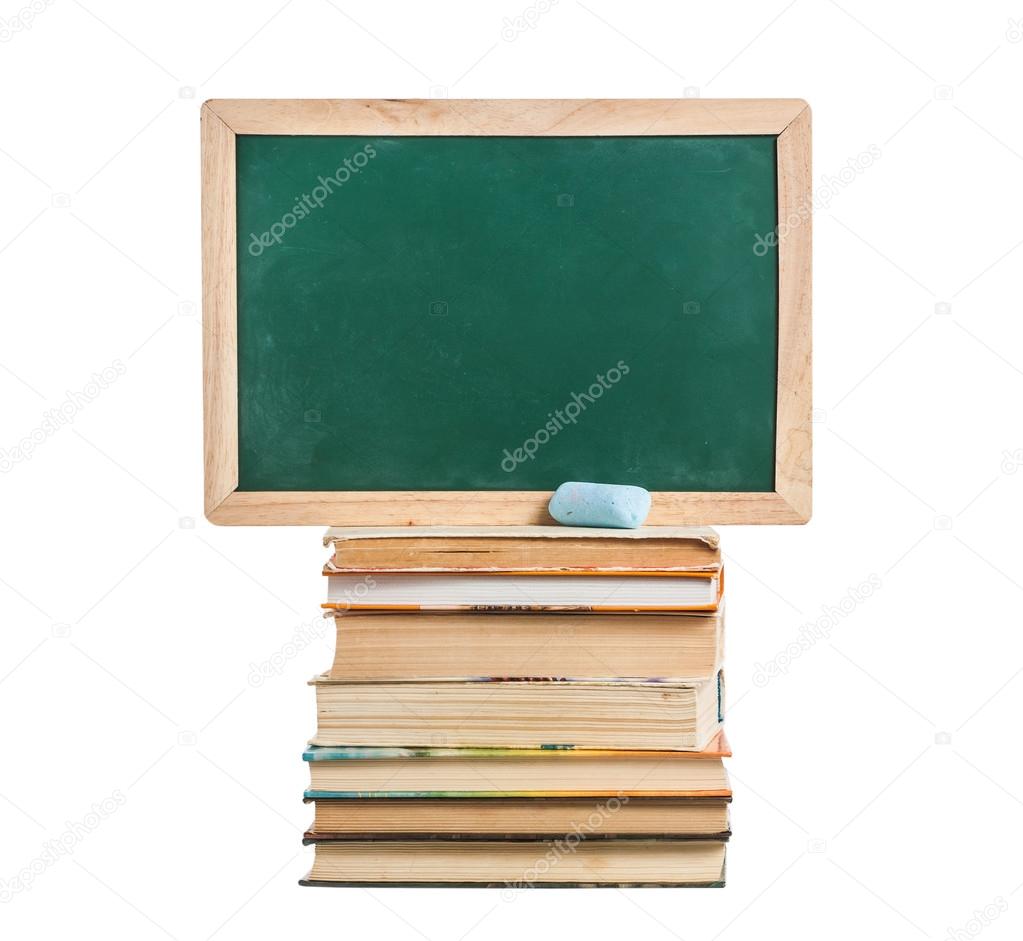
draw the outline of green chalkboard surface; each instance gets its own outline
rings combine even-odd
[[[636,484],[654,491],[770,491],[774,490],[778,325],[777,252],[755,253],[756,239],[777,227],[776,136],[553,137],[409,137],[238,135],[237,142],[239,485],[240,491],[550,490],[570,478]]]

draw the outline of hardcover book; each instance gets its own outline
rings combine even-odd
[[[326,567],[326,572],[516,572],[586,571],[595,570],[629,572],[690,571],[716,571],[721,565],[718,534],[710,528],[647,527],[631,531],[584,528],[570,529],[546,526],[459,529],[420,526],[412,533],[406,528],[369,529],[361,528],[328,530],[323,543],[334,552]]]
[[[493,676],[655,680],[696,680],[710,676],[723,658],[723,613],[706,615],[668,614],[466,614],[403,612],[340,612],[335,616],[336,642],[334,663],[328,673],[329,679],[357,681],[466,679]]]
[[[581,748],[637,750],[698,751],[706,747],[719,729],[723,714],[723,673],[717,670],[697,680],[673,682],[604,681],[488,678],[469,681],[427,682],[418,681],[361,683],[332,680],[325,673],[310,681],[316,691],[318,721],[313,745],[422,746],[536,748],[565,745]]]
[[[557,841],[504,841],[459,843],[450,841],[326,842],[316,843],[314,864],[303,885],[489,886],[510,889],[539,887],[634,886],[718,887],[724,884],[725,844],[719,841],[572,840],[568,835]]]
[[[308,747],[303,755],[309,767],[311,784],[305,795],[309,799],[458,797],[471,799],[521,797],[597,798],[608,797],[731,798],[731,790],[722,760],[732,754],[723,732],[718,732],[704,750],[687,752],[595,750],[567,746],[522,749],[504,748],[458,748]]]

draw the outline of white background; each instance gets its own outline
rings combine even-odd
[[[371,3],[366,0],[164,4],[55,0],[29,23],[17,0],[0,0],[7,29],[0,47],[3,118],[0,127],[1,448],[10,449],[103,369],[120,360],[125,372],[0,478],[2,628],[0,794],[0,927],[5,937],[45,938],[87,930],[113,938],[231,939],[375,932],[407,939],[519,938],[561,925],[578,937],[815,938],[1019,937],[1023,920],[1023,775],[1018,732],[1023,690],[1021,507],[1023,357],[1019,291],[1023,150],[1018,98],[1023,72],[1023,6],[992,3],[771,2],[682,4],[560,0],[510,42],[501,30],[525,8],[512,2]],[[299,800],[307,772],[298,757],[315,715],[307,678],[328,664],[332,639],[315,618],[323,591],[319,529],[215,529],[201,518],[199,104],[212,97],[681,97],[690,89],[705,97],[804,97],[813,105],[816,185],[874,146],[881,155],[818,208],[815,221],[815,516],[807,527],[725,529],[729,576],[729,717],[735,796],[727,889],[715,891],[546,891],[502,901],[498,890],[304,890],[295,885],[311,861],[299,841],[311,813]],[[758,686],[758,676],[830,608],[830,631],[798,648],[785,672]],[[70,827],[72,846],[19,892],[9,884]],[[254,686],[249,671],[282,652],[282,673]],[[92,807],[117,793],[117,810],[83,828]],[[844,599],[872,576],[880,587],[857,604]],[[315,637],[291,658],[293,637]]]

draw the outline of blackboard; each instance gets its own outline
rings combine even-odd
[[[260,132],[234,135],[237,441],[236,494],[545,492],[570,479],[635,484],[659,493],[774,494],[778,491],[779,253],[769,241],[779,228],[779,148],[776,134],[277,134]]]

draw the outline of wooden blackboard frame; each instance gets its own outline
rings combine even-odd
[[[339,492],[239,491],[237,316],[236,136],[253,134],[298,135],[536,136],[769,135],[777,136],[778,368],[774,492],[655,492],[649,525],[805,523],[811,514],[811,121],[809,105],[800,99],[556,100],[208,100],[201,109],[202,173],[203,325],[205,514],[212,523],[234,525],[518,525],[551,523],[546,508],[551,493],[534,491],[409,491]]]

